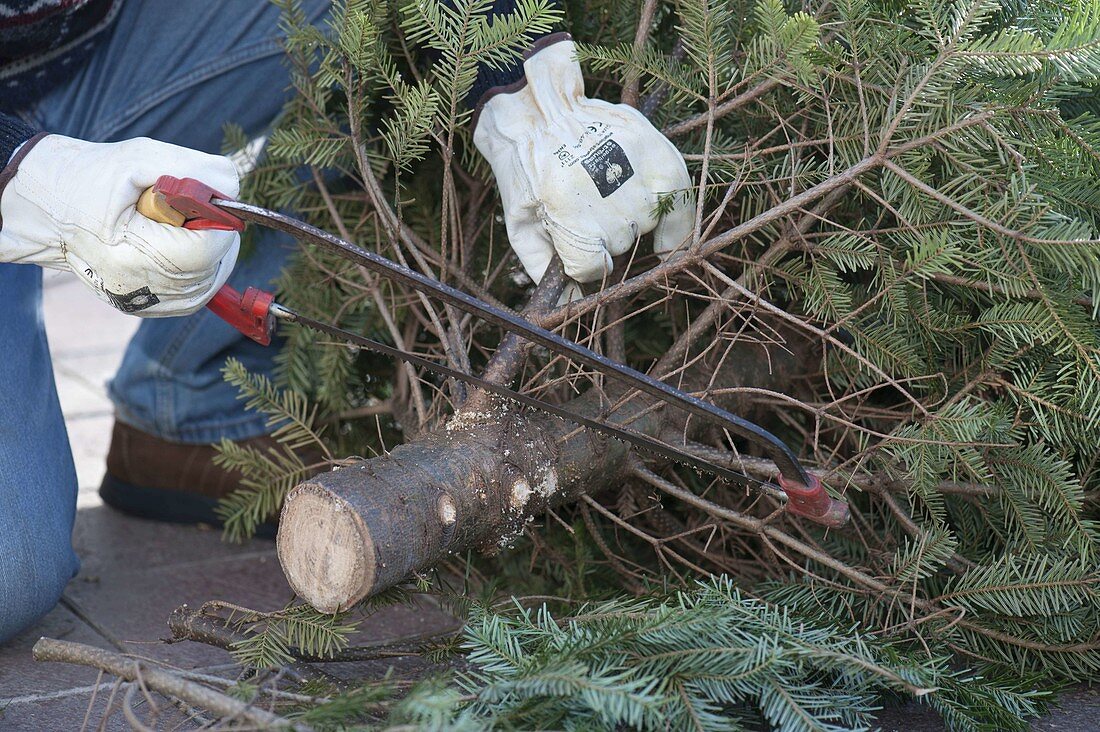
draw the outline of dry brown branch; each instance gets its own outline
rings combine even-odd
[[[206,710],[220,717],[241,720],[261,729],[289,729],[298,732],[312,732],[310,726],[292,721],[233,698],[171,672],[153,667],[146,662],[84,644],[41,637],[34,645],[32,652],[35,661],[56,662],[90,666],[131,682],[138,681],[150,689]]]
[[[330,655],[323,656],[304,652],[299,648],[289,647],[286,652],[298,661],[312,663],[340,663],[415,656],[420,655],[454,638],[454,633],[433,633],[405,637],[391,641],[382,641],[336,650]],[[172,642],[187,641],[199,642],[229,651],[233,649],[235,644],[247,639],[249,635],[234,628],[231,623],[221,616],[204,612],[204,608],[194,609],[184,605],[175,609],[169,617],[168,624],[172,634]]]
[[[640,12],[638,24],[633,45],[633,49],[636,56],[642,52],[647,44],[656,10],[658,4],[656,0],[645,0]],[[640,77],[635,75],[625,81],[621,97],[621,102],[638,108],[638,89]]]
[[[423,250],[431,248],[420,246],[419,238],[404,224],[388,204],[381,186],[371,167],[364,145],[359,141],[363,139],[358,124],[358,100],[351,82],[351,69],[347,71],[350,115],[349,122],[358,169],[361,180],[374,208],[380,216],[392,244],[397,261],[404,266],[409,266],[403,252],[408,251],[423,274],[434,274],[425,260]],[[431,323],[431,328],[439,340],[452,368],[469,373],[470,369],[468,354],[458,329],[458,319],[455,309],[449,305],[443,305],[451,327],[444,327],[434,305],[424,294],[417,291],[416,295]],[[464,400],[465,386],[452,381],[452,387],[460,402]]]
[[[708,120],[712,122],[756,100],[781,85],[776,79],[766,79],[750,89],[727,101],[720,104],[715,107],[712,114],[708,112],[664,128],[662,132],[668,137],[673,138],[685,134],[708,124]]]
[[[493,383],[504,384],[511,380],[521,369],[529,349],[532,344],[514,333],[508,333],[504,338],[483,372],[482,378]],[[546,312],[556,304],[566,285],[565,275],[560,259],[555,255],[548,266],[542,280],[532,294],[527,306],[522,313],[526,319]],[[472,400],[469,408],[476,408],[483,400],[479,399],[476,403]]]
[[[863,176],[881,168],[885,162],[913,150],[924,147],[969,127],[981,125],[993,116],[992,110],[975,113],[964,119],[921,137],[903,143],[884,152],[870,155],[841,172],[802,192],[785,199],[774,207],[732,227],[719,235],[703,241],[693,249],[679,251],[651,269],[558,309],[534,321],[543,328],[553,329],[589,313],[611,301],[627,298],[649,289],[661,287],[681,273],[700,264],[729,246],[792,214],[806,210],[817,201],[835,191],[852,184]]]

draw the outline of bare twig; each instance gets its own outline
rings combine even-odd
[[[207,710],[220,717],[239,719],[264,729],[288,729],[297,732],[311,732],[311,727],[259,709],[195,682],[120,654],[78,643],[41,637],[32,648],[33,659],[44,662],[59,662],[93,667],[132,682],[139,679],[150,689]]]
[[[694,130],[722,117],[754,101],[780,85],[780,81],[773,79],[767,79],[754,87],[731,99],[717,106],[711,111],[706,112],[692,118],[665,128],[661,131],[668,137],[674,137],[682,135]]]
[[[509,331],[486,367],[482,378],[494,383],[505,383],[513,378],[523,365],[523,358],[531,344],[516,334]],[[555,253],[540,283],[535,289],[522,315],[528,319],[546,312],[556,305],[566,285],[566,281],[561,261]]]
[[[287,648],[287,653],[299,661],[311,663],[339,663],[404,657],[421,655],[454,638],[456,632],[448,632],[408,636],[390,641],[383,641],[335,650],[329,656],[307,653],[296,647]],[[247,639],[250,635],[231,628],[224,618],[204,613],[202,608],[194,610],[185,605],[175,608],[167,621],[173,635],[173,642],[188,640],[202,643],[226,650],[232,650],[234,644]]]
[[[642,53],[648,41],[658,2],[654,0],[645,0],[641,10],[633,45],[633,51],[635,58]],[[635,73],[627,79],[621,94],[621,102],[634,107],[638,107],[638,98],[639,76]]]
[[[852,184],[862,176],[882,167],[884,162],[913,150],[922,148],[964,129],[982,124],[995,115],[993,110],[976,113],[962,120],[918,138],[904,142],[884,153],[874,153],[816,185],[798,194],[785,199],[771,208],[729,229],[717,236],[700,242],[699,246],[676,253],[663,262],[641,274],[555,310],[535,321],[541,327],[551,329],[584,315],[614,300],[624,299],[651,288],[663,286],[677,275],[699,265],[703,261],[719,253],[727,247],[790,215],[805,210],[823,197]]]

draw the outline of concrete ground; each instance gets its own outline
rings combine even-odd
[[[138,321],[102,305],[72,277],[50,273],[46,280],[46,321],[52,348],[55,373],[77,468],[80,488],[74,543],[84,567],[69,586],[60,605],[38,625],[0,648],[0,730],[131,730],[111,692],[112,687],[89,668],[33,662],[30,648],[41,635],[162,660],[180,668],[233,678],[230,657],[223,651],[196,643],[163,644],[159,640],[169,635],[165,622],[170,612],[180,604],[198,605],[213,598],[262,610],[280,609],[292,596],[281,574],[272,542],[256,541],[241,546],[223,543],[217,531],[159,524],[125,517],[103,506],[96,492],[102,473],[113,416],[104,390]],[[391,607],[373,616],[364,625],[364,637],[374,641],[419,635],[452,627],[455,620],[429,603],[414,607]],[[1093,690],[1083,688],[1066,696],[1061,710],[1031,725],[1037,731],[1091,732],[1100,729],[1100,696]],[[881,716],[882,729],[900,732],[939,732],[944,729],[936,714],[912,704]],[[382,676],[388,665],[376,663],[340,669],[329,666],[328,671],[340,676]],[[160,729],[195,729],[199,723],[169,709],[176,717],[161,718]]]
[[[38,625],[0,648],[0,730],[130,730],[115,698],[111,714],[105,714],[112,684],[103,685],[92,668],[34,662],[29,652],[41,635],[164,660],[180,668],[233,677],[228,653],[198,643],[161,644],[160,639],[169,636],[166,621],[170,612],[180,604],[199,605],[214,598],[261,610],[281,609],[292,597],[276,560],[273,541],[256,541],[243,545],[226,544],[215,530],[161,524],[126,517],[102,505],[97,493],[108,445],[113,416],[105,389],[138,322],[102,304],[72,276],[47,273],[45,295],[46,322],[60,397],[78,473],[80,487],[74,544],[83,564],[80,574],[70,583],[59,606]],[[453,627],[454,619],[432,606],[387,608],[364,623],[364,634],[372,641],[417,635]],[[197,725],[178,714],[178,720],[162,719],[162,729],[194,729]],[[387,667],[359,669],[381,677]]]

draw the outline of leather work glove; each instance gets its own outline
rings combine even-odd
[[[688,169],[678,150],[635,108],[585,97],[583,78],[569,34],[554,34],[530,52],[524,63],[526,85],[501,87],[481,107],[472,139],[492,167],[502,199],[509,241],[526,271],[538,283],[556,251],[562,260],[566,274],[579,282],[599,281],[613,270],[612,257],[627,252],[641,235],[654,231],[654,250],[660,255],[678,247],[693,232],[694,206]],[[660,220],[653,216],[659,194],[678,192],[674,209]]]
[[[97,293],[98,297],[123,312],[149,317],[187,315],[200,309],[227,280],[235,265],[240,243],[239,233],[222,231],[194,231],[157,223],[136,212],[139,195],[162,175],[196,178],[232,198],[239,192],[239,176],[230,160],[142,137],[117,143],[93,143],[51,134],[25,144],[33,146],[20,161],[21,149],[11,162],[18,167],[0,195],[0,262],[34,263],[47,268],[71,270]]]

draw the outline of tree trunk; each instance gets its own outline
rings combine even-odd
[[[294,488],[285,499],[277,540],[278,556],[291,587],[305,600],[324,613],[346,610],[360,600],[404,580],[409,574],[471,547],[486,549],[506,546],[520,535],[525,525],[547,509],[622,483],[630,449],[623,443],[546,414],[533,412],[496,398],[483,403],[482,411],[457,413],[440,429],[394,449],[390,454],[310,478]],[[741,386],[786,390],[802,362],[786,348],[767,348],[758,343],[734,345],[726,354],[716,374],[714,361],[702,358],[685,377],[680,387],[702,391]],[[608,403],[595,388],[567,405],[572,411],[630,425],[631,429],[651,436],[692,435],[706,425],[658,405],[648,395],[636,395],[608,416],[603,413]],[[715,401],[746,416],[752,400],[728,396]],[[607,389],[608,398],[615,400],[623,391]]]

